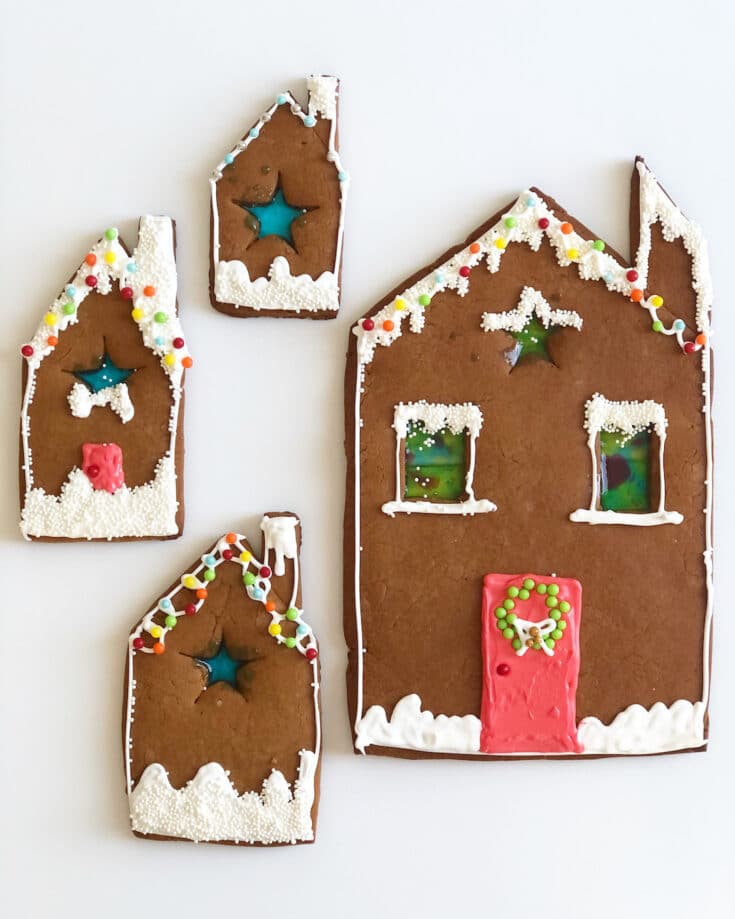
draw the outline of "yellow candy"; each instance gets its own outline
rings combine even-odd
[[[567,257],[571,260],[576,260],[579,256],[579,250],[573,248],[567,249]]]
[[[660,308],[664,302],[663,298],[659,295],[654,295],[650,298],[649,303],[655,308]]]
[[[280,624],[276,623],[271,623],[268,629],[270,635],[275,636],[280,635],[282,631]]]
[[[198,585],[197,579],[191,575],[186,575],[182,580],[183,586],[189,589],[195,589]]]
[[[109,264],[113,264],[116,260],[116,254],[112,251],[107,251],[104,256],[105,261]]]
[[[405,301],[401,298],[397,298],[395,301],[395,309],[401,311],[405,309],[406,305]]]
[[[155,626],[150,629],[150,633],[153,638],[159,638],[162,634],[162,628],[158,626]]]
[[[176,364],[176,358],[173,353],[169,353],[164,356],[164,362],[167,366],[172,367]]]
[[[134,320],[139,321],[143,319],[144,315],[144,311],[141,309],[136,307],[132,311],[131,315]]]
[[[495,247],[501,250],[505,249],[507,244],[505,239],[501,237],[502,238],[497,238],[495,241]]]
[[[250,561],[252,557],[251,553],[247,551],[243,551],[240,555],[240,560],[245,563],[246,563]]]
[[[55,314],[51,313],[46,313],[44,320],[46,325],[51,326],[56,325],[57,321]]]

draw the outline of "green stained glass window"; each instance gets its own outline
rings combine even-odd
[[[548,340],[555,330],[555,326],[546,327],[536,316],[532,316],[520,331],[510,333],[517,342],[510,350],[506,351],[506,358],[513,369],[520,361],[529,360],[541,360],[553,363],[548,352]]]
[[[405,485],[404,498],[434,501],[455,501],[464,498],[466,491],[465,484],[467,468],[466,451],[467,432],[454,433],[445,427],[435,432],[427,432],[423,421],[413,421],[408,423],[405,445]]]
[[[600,505],[603,510],[622,512],[647,512],[651,510],[651,459],[652,433],[648,429],[629,437],[617,431],[601,431],[599,436],[600,450]]]

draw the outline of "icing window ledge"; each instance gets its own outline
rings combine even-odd
[[[396,488],[395,499],[382,505],[382,511],[393,518],[397,513],[466,516],[496,511],[496,505],[488,499],[477,499],[474,494],[473,483],[476,453],[476,440],[482,426],[483,418],[479,407],[471,403],[442,404],[420,401],[412,403],[400,403],[395,406],[393,426],[396,433]],[[466,471],[463,477],[463,498],[456,500],[442,500],[442,495],[436,493],[433,500],[409,497],[404,454],[407,454],[407,438],[417,431],[419,425],[418,431],[429,439],[443,431],[452,436],[464,435],[466,439]]]
[[[684,517],[680,512],[665,510],[665,500],[664,453],[666,437],[667,421],[663,405],[651,400],[622,402],[610,401],[597,392],[585,405],[585,428],[588,434],[588,444],[592,460],[592,494],[589,508],[580,508],[571,513],[569,518],[572,522],[596,525],[623,525],[643,527],[683,523]],[[644,430],[652,430],[658,437],[658,457],[657,462],[659,485],[658,506],[656,510],[633,512],[600,508],[600,461],[597,444],[600,432],[619,432],[629,439]]]

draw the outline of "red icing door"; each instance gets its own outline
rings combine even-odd
[[[581,752],[576,729],[576,695],[579,667],[579,631],[582,589],[580,583],[573,579],[524,574],[519,575],[489,574],[484,577],[482,609],[483,687],[481,714],[482,725],[480,749],[488,753],[558,753]]]

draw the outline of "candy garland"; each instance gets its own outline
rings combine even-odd
[[[173,224],[168,218],[148,216],[141,218],[139,244],[131,258],[120,242],[117,228],[109,228],[87,254],[75,276],[51,305],[31,340],[20,348],[30,370],[35,371],[43,360],[59,344],[59,334],[79,321],[79,306],[93,290],[105,295],[111,291],[113,281],[119,282],[121,296],[132,303],[131,315],[139,327],[146,346],[160,357],[161,364],[175,387],[179,389],[183,371],[193,365],[175,308],[176,272],[173,251]]]
[[[554,656],[554,649],[557,642],[563,639],[568,624],[564,617],[572,611],[571,604],[565,599],[560,597],[560,586],[554,582],[537,582],[532,578],[527,578],[519,585],[511,585],[507,588],[506,597],[500,605],[495,608],[496,625],[506,639],[510,640],[513,648],[519,657],[525,655],[528,650],[541,650],[546,656]],[[519,601],[524,602],[530,599],[534,590],[539,595],[544,596],[548,614],[546,619],[539,621],[522,619],[515,610]],[[498,669],[502,676],[509,671]],[[498,668],[508,666],[501,663]]]
[[[297,608],[293,602],[282,614],[270,599],[272,570],[267,564],[256,559],[244,541],[245,536],[229,533],[220,539],[212,550],[201,557],[201,562],[194,570],[181,576],[180,582],[149,611],[130,636],[129,643],[132,652],[140,652],[159,655],[165,653],[165,636],[175,627],[182,616],[194,616],[202,607],[208,596],[208,585],[216,579],[216,570],[222,563],[231,561],[240,565],[243,570],[243,583],[248,596],[262,605],[272,618],[267,632],[274,640],[290,649],[295,648],[311,662],[315,662],[318,655],[315,637],[310,626],[303,620],[303,610]],[[177,610],[172,599],[183,589],[194,592],[195,599]],[[295,634],[287,636],[283,634],[283,622],[293,623]],[[154,640],[151,645],[146,637]],[[297,593],[295,584],[293,597]]]
[[[545,236],[555,250],[558,262],[563,268],[575,264],[582,280],[602,280],[609,290],[621,294],[648,311],[654,332],[675,337],[683,352],[688,354],[702,349],[708,340],[708,308],[700,307],[697,312],[697,335],[693,341],[684,341],[685,322],[677,318],[667,327],[658,317],[658,311],[665,302],[659,294],[648,295],[638,284],[643,283],[640,270],[622,265],[606,251],[603,240],[588,240],[581,236],[570,222],[560,220],[537,194],[526,189],[496,224],[434,271],[417,282],[372,316],[363,318],[352,330],[358,339],[358,356],[363,365],[371,362],[378,345],[389,346],[401,335],[403,322],[407,318],[411,332],[421,333],[425,322],[425,310],[437,294],[454,289],[461,297],[468,293],[471,270],[484,259],[491,274],[499,270],[501,259],[509,243],[524,242],[537,252]],[[695,289],[706,299],[711,295],[703,282],[698,285],[695,271]],[[706,246],[699,235],[698,244],[704,251],[701,276],[706,277]],[[680,235],[685,231],[676,225]],[[667,231],[670,237],[676,230]]]

